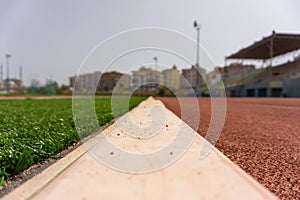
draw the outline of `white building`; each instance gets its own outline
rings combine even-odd
[[[155,89],[157,88],[157,84],[163,85],[163,77],[160,71],[153,70],[150,68],[142,67],[138,70],[134,71],[132,71],[132,83],[134,88],[142,88]]]
[[[98,83],[99,80],[101,76],[101,72],[97,71],[93,73],[90,73],[84,74],[74,77],[76,76],[70,77],[70,86],[77,90],[82,91],[95,91],[97,87]]]
[[[175,89],[176,90],[180,88],[180,73],[176,66],[174,65],[172,68],[168,69],[166,69],[162,71],[163,79],[164,86],[171,89]]]
[[[118,81],[117,85],[118,87],[123,89],[127,89],[131,88],[131,76],[127,74],[123,74],[122,76]]]
[[[181,80],[181,88],[187,88],[191,87],[195,89],[196,91],[197,87],[201,87],[205,82],[204,80],[206,74],[206,70],[202,68],[201,67],[197,68],[194,66],[190,67],[192,68],[186,69],[182,69],[182,76],[183,76]],[[203,75],[204,77],[202,77]]]
[[[216,84],[220,82],[220,81],[224,81],[222,79],[222,77],[219,71],[218,70],[217,66],[215,69],[206,74],[206,80],[208,84]]]

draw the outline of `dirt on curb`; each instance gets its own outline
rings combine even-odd
[[[223,153],[272,192],[282,199],[300,199],[300,103],[300,99],[277,99],[267,98],[263,99],[253,98],[227,98],[227,108],[225,124],[220,138],[215,146]],[[198,131],[204,137],[209,126],[211,114],[211,102],[209,98],[198,98],[200,110],[200,119]],[[177,98],[156,98],[163,102],[167,108],[174,112],[176,115],[180,116],[180,107]],[[187,119],[185,123],[192,124],[193,119]],[[188,101],[187,98],[182,101]],[[189,109],[193,109],[190,105]]]

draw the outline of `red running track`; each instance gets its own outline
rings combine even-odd
[[[282,199],[300,199],[300,99],[279,99],[266,98],[262,99],[254,98],[228,98],[225,124],[221,135],[216,145],[218,149],[272,192]],[[201,116],[198,131],[204,137],[209,125],[211,113],[211,102],[209,98],[198,98]],[[180,116],[180,107],[176,98],[156,98],[163,102],[166,106],[177,115]],[[193,124],[193,119],[190,118],[185,121],[189,124]],[[183,98],[183,102],[188,102],[188,98]],[[194,109],[190,103],[190,110]]]

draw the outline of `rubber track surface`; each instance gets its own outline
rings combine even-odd
[[[221,135],[216,145],[218,149],[272,192],[282,199],[300,199],[300,99],[279,99],[266,98],[262,99],[254,98],[227,98],[227,108],[225,124]],[[210,123],[211,109],[211,102],[209,98],[199,98],[198,100],[200,107],[200,119],[198,131],[204,137]],[[180,117],[180,107],[176,98],[156,98],[163,102],[170,110]],[[190,118],[185,121],[191,124],[193,119]],[[189,102],[189,98],[183,98],[183,101]],[[193,106],[188,109],[193,109]]]

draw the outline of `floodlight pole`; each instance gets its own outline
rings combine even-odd
[[[155,79],[157,86],[156,86],[158,89],[158,76],[157,78],[158,74],[158,70],[157,72],[158,68],[157,69],[158,58],[157,57],[153,57],[153,59],[155,63]]]
[[[200,57],[199,53],[200,41],[200,31],[201,25],[200,25],[196,27],[197,33],[197,50],[196,57],[197,61],[196,59],[196,65],[198,66],[201,64],[199,63]]]
[[[199,73],[201,76],[200,71],[200,54],[199,50],[200,46],[200,34],[201,24],[198,24],[196,20],[195,20],[193,25],[197,32],[197,41],[196,56],[196,69]],[[197,84],[196,87],[196,93],[198,94],[196,94],[198,97],[199,89],[199,84],[200,86],[199,79],[201,77],[197,77],[196,84]]]
[[[11,58],[11,54],[6,53],[8,54],[4,55],[6,56],[6,60],[7,64],[6,62],[7,66],[7,76],[6,81],[7,79],[6,85],[6,89],[8,94],[10,90],[9,79],[9,59]]]

